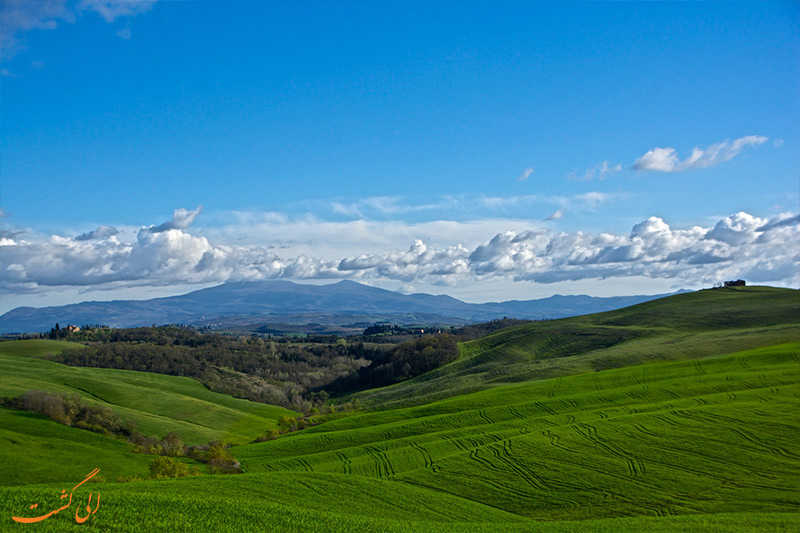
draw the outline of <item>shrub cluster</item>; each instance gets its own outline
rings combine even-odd
[[[144,435],[136,429],[136,425],[132,420],[123,421],[120,416],[108,407],[85,404],[78,393],[68,393],[57,394],[44,391],[30,390],[18,397],[3,399],[2,405],[15,409],[41,414],[60,424],[92,431],[108,436],[114,436],[126,439],[135,453],[158,455],[151,464],[151,478],[178,477],[185,475],[197,475],[199,471],[192,470],[184,463],[174,458],[187,457],[208,464],[212,473],[238,473],[242,471],[239,463],[229,451],[229,447],[220,441],[213,441],[206,445],[186,446],[177,431],[168,433],[160,439]]]
[[[120,435],[129,437],[137,433],[135,423],[130,420],[124,420],[116,413],[108,407],[83,403],[80,395],[76,393],[68,393],[56,394],[43,391],[31,390],[15,398],[7,399],[3,402],[7,407],[41,414],[61,424],[88,430],[106,435]]]

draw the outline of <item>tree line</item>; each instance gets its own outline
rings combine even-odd
[[[308,412],[324,403],[328,393],[340,396],[354,391],[381,386],[412,378],[456,359],[459,353],[456,338],[450,334],[429,335],[392,345],[377,345],[331,337],[320,343],[298,342],[288,339],[275,340],[257,336],[236,336],[210,332],[200,332],[189,328],[166,326],[122,329],[100,328],[84,328],[69,335],[67,339],[83,341],[57,355],[48,356],[54,361],[73,366],[101,367],[151,372],[195,378],[214,391],[254,401],[284,406],[297,411]]]

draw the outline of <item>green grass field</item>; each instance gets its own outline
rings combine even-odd
[[[284,408],[246,401],[210,391],[194,379],[166,375],[113,369],[70,367],[35,357],[69,347],[71,343],[41,340],[0,342],[0,396],[16,396],[28,390],[43,390],[57,392],[77,392],[87,400],[111,407],[124,417],[134,420],[143,434],[162,435],[176,430],[187,443],[200,443],[215,439],[222,439],[234,443],[248,442],[269,429],[276,427],[276,421],[280,416],[297,414]]]
[[[652,301],[616,311],[534,323],[505,329],[483,338],[461,344],[461,359],[413,379],[387,387],[355,394],[344,399],[356,398],[366,407],[382,409],[427,403],[435,400],[508,384],[655,362],[693,359],[800,340],[800,291],[760,286],[692,292]]]
[[[78,393],[88,402],[108,406],[125,418],[134,420],[139,430],[146,435],[162,436],[171,431],[177,431],[188,445],[219,439],[234,443],[250,442],[256,437],[275,427],[278,416],[296,414],[284,408],[251,402],[212,392],[195,380],[165,375],[110,369],[72,367],[36,358],[69,347],[72,343],[44,340],[0,342],[0,396],[9,397],[20,395],[28,390]],[[119,440],[60,425],[41,416],[0,408],[0,448],[4,460],[0,462],[0,485],[16,485],[34,482],[71,480],[96,466],[101,468],[106,479],[115,480],[120,476],[147,476],[150,457],[131,453],[127,444]]]
[[[463,345],[460,360],[407,383],[358,394],[364,404],[379,407],[331,418],[323,424],[271,441],[232,448],[246,474],[145,482],[86,484],[76,493],[85,503],[89,491],[100,491],[103,500],[94,520],[79,526],[66,511],[36,525],[40,531],[62,531],[86,527],[103,531],[380,531],[395,532],[600,531],[798,531],[800,524],[800,297],[797,291],[751,288],[685,294],[615,312],[515,327]],[[35,501],[52,510],[67,479],[55,483],[0,487],[0,522],[5,530],[31,529],[30,525],[12,523],[10,516],[37,516],[28,508]],[[50,442],[59,451],[60,431],[76,431],[30,415],[0,412],[0,420],[41,438],[43,462]],[[113,452],[131,463],[72,469],[73,481],[78,482],[93,467],[136,470],[138,458],[120,449]],[[17,452],[20,475],[44,483],[47,472],[35,472],[36,457],[24,458]],[[40,374],[58,373],[64,370],[41,366]],[[67,457],[77,456],[81,450],[66,450]]]

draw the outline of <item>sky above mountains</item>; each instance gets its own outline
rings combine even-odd
[[[800,286],[800,82],[800,6],[795,2],[674,3],[392,2],[179,2],[110,0],[4,1],[1,40],[0,229],[0,308],[173,294],[230,280],[281,279],[325,284],[345,277],[391,289],[449,294],[470,301],[526,299],[562,294],[622,295],[704,287],[731,278],[784,286]]]

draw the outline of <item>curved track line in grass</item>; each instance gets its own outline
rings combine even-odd
[[[434,472],[438,469],[434,467],[434,463],[432,459],[431,454],[419,444],[415,442],[411,441],[409,443],[411,447],[417,450],[421,455],[426,468],[432,468]]]
[[[370,457],[374,460],[377,473],[379,478],[384,479],[391,479],[395,474],[388,457],[386,453],[372,446],[364,446],[363,448]]]
[[[346,455],[340,452],[336,452],[336,454],[342,461],[342,469],[344,474],[351,474],[352,472],[351,467],[351,463],[350,459],[348,459]]]
[[[511,415],[516,418],[523,420],[527,420],[527,418],[518,412],[514,405],[515,404],[508,404],[508,409]]]
[[[645,428],[642,424],[634,422],[630,425],[635,429],[640,432],[646,435],[653,437],[660,438],[664,438],[664,436],[662,435],[657,434]]]
[[[533,405],[544,411],[550,415],[556,415],[557,413],[552,409],[542,402],[538,401],[539,402],[534,402]]]
[[[779,446],[771,446],[756,437],[748,431],[734,426],[733,424],[741,424],[741,422],[733,418],[722,415],[709,413],[704,411],[699,411],[694,415],[702,420],[713,422],[720,420],[726,423],[726,428],[731,432],[752,445],[752,449],[791,459],[800,459],[800,455],[795,454]]]
[[[645,468],[643,462],[633,455],[626,452],[614,444],[606,441],[597,435],[597,431],[595,427],[587,424],[579,424],[572,426],[577,434],[590,441],[611,454],[625,461],[631,477],[642,477],[645,473]]]
[[[479,409],[478,412],[478,416],[488,424],[494,424],[494,421],[486,415],[485,409]]]

